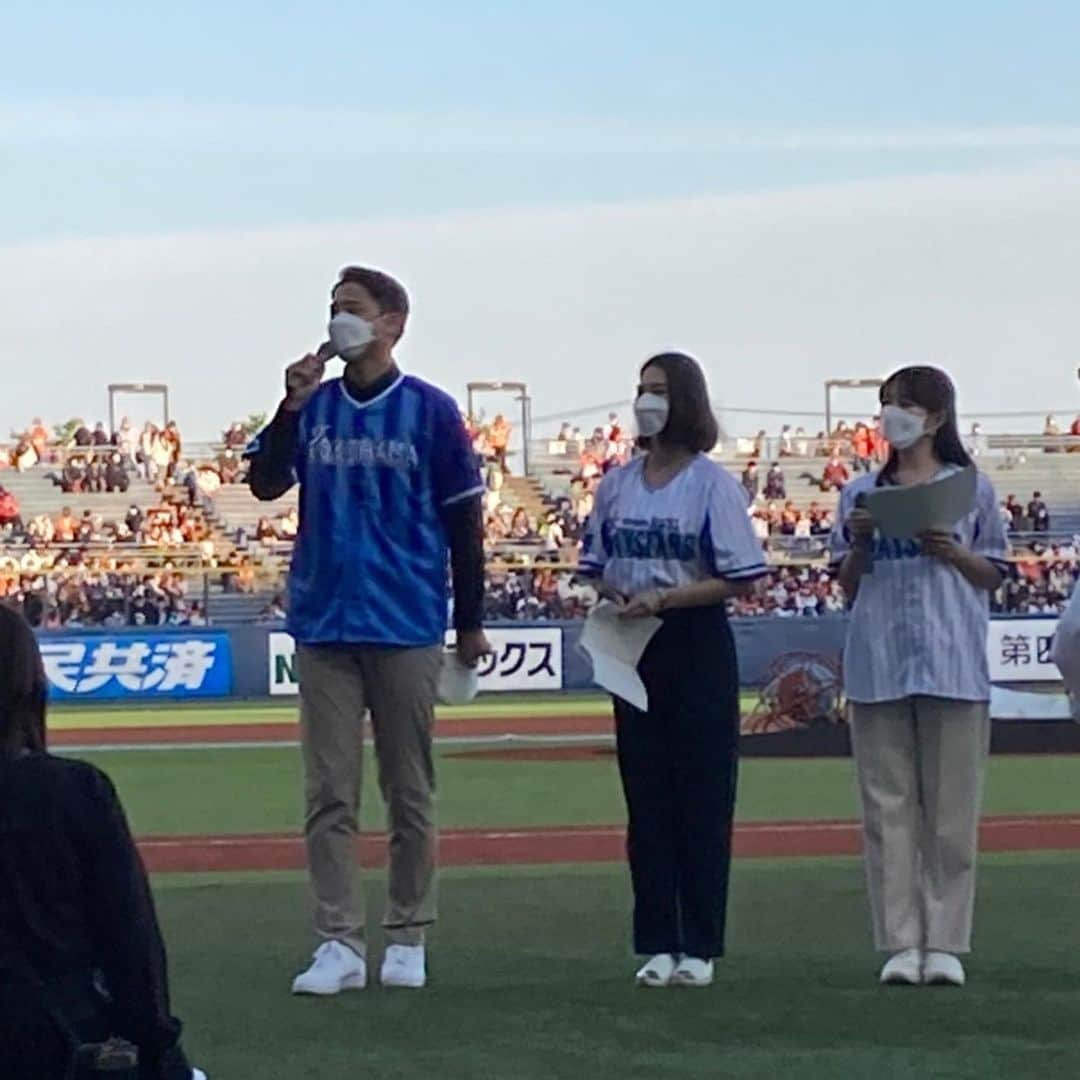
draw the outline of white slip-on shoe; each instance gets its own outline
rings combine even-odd
[[[635,976],[635,981],[638,986],[649,988],[662,988],[668,986],[677,966],[676,957],[671,954],[666,953],[655,955],[643,966],[638,970]]]
[[[671,978],[671,986],[681,987],[703,988],[711,985],[714,978],[714,961],[694,957],[684,956],[680,961]]]
[[[946,985],[960,987],[965,986],[966,976],[962,963],[955,955],[940,951],[927,951],[923,966],[923,982],[928,985]]]
[[[197,1068],[193,1068],[192,1073],[191,1080],[208,1080],[206,1073]]]
[[[885,985],[919,985],[923,982],[922,967],[922,955],[921,950],[914,948],[909,948],[893,955],[884,965],[880,974],[880,982]]]
[[[386,987],[422,989],[426,983],[426,962],[424,945],[407,946],[394,944],[387,947],[380,978],[381,984]]]
[[[320,945],[314,954],[313,962],[307,970],[296,977],[292,985],[292,994],[331,996],[346,990],[360,990],[365,988],[367,980],[366,959],[347,946],[337,941],[327,941]]]

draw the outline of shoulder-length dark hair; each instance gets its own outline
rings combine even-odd
[[[22,750],[43,751],[46,744],[45,726],[47,691],[47,680],[35,635],[26,620],[12,609],[0,604],[0,756],[12,754]]]
[[[706,378],[699,363],[688,355],[676,351],[654,355],[641,366],[640,377],[649,367],[656,366],[665,372],[668,386],[669,413],[667,423],[661,435],[663,442],[697,453],[711,451],[719,439],[719,427],[711,406]],[[636,443],[643,449],[648,449],[652,439],[639,438]]]
[[[926,410],[928,414],[940,416],[943,420],[933,437],[933,452],[941,463],[965,467],[973,463],[960,435],[956,410],[956,392],[953,382],[943,370],[929,366],[911,366],[899,370],[890,376],[881,387],[879,397],[882,406],[890,402],[914,405]],[[878,483],[890,482],[894,479],[898,464],[898,454],[894,447],[890,447],[889,457],[878,478]]]

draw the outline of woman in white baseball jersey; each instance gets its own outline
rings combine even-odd
[[[931,367],[908,367],[892,375],[881,389],[884,435],[892,449],[882,470],[844,487],[831,545],[840,580],[853,607],[843,667],[863,816],[865,859],[875,947],[891,955],[880,974],[882,983],[963,985],[966,975],[958,956],[970,951],[979,811],[990,733],[987,640],[990,595],[1002,584],[1009,548],[991,481],[980,473],[974,510],[950,531],[926,533],[915,541],[878,537],[872,515],[860,506],[862,495],[878,486],[926,484],[972,464],[957,429],[954,388],[946,373]]]
[[[766,573],[762,549],[751,529],[745,491],[720,465],[705,456],[718,440],[704,375],[695,360],[682,354],[668,353],[651,358],[642,368],[635,413],[643,454],[606,475],[598,490],[581,561],[583,574],[601,578],[601,592],[623,605],[622,617],[659,616],[663,624],[649,643],[638,667],[648,695],[648,712],[615,698],[618,759],[628,811],[628,853],[634,892],[634,942],[637,953],[651,957],[636,975],[640,986],[707,986],[713,979],[713,958],[723,954],[739,721],[739,681],[733,636],[727,620],[725,601],[752,591],[752,582]]]

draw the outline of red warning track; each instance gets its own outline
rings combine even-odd
[[[624,856],[624,833],[621,827],[608,826],[586,827],[445,830],[440,837],[440,861],[445,866],[515,865],[620,861]],[[154,872],[178,872],[300,869],[305,865],[302,840],[297,836],[276,834],[146,837],[138,843],[148,867]],[[736,826],[734,848],[736,857],[856,855],[861,849],[859,824],[848,821],[785,821],[749,823]],[[1080,816],[1032,816],[984,818],[979,841],[983,851],[1080,850]],[[386,850],[384,837],[365,833],[357,850],[365,866],[381,866],[385,861]]]
[[[50,731],[49,740],[52,746],[139,746],[195,744],[238,745],[249,743],[293,743],[300,738],[296,722],[250,724],[218,724],[194,726],[115,727],[57,730]],[[599,736],[612,734],[612,721],[604,716],[568,716],[441,718],[436,721],[435,738],[456,738],[467,736],[495,738],[507,735],[536,736],[592,735]]]

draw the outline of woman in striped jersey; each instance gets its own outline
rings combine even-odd
[[[947,374],[933,367],[910,367],[893,374],[881,388],[883,432],[891,448],[887,462],[878,474],[862,477],[843,489],[831,546],[840,581],[853,607],[843,667],[863,816],[865,860],[875,946],[890,956],[881,973],[882,983],[963,985],[966,976],[958,954],[970,952],[979,809],[990,734],[987,641],[990,596],[1000,586],[1007,563],[1007,541],[991,481],[980,473],[974,509],[951,530],[927,533],[915,541],[881,538],[860,497],[877,486],[924,484],[972,465],[958,432],[954,388]]]
[[[762,549],[751,529],[745,491],[721,466],[707,457],[718,437],[703,371],[692,358],[676,352],[653,357],[642,368],[635,409],[641,455],[606,475],[598,490],[581,561],[583,573],[600,579],[601,592],[621,605],[624,619],[658,615],[663,624],[649,644],[638,667],[648,695],[648,712],[615,698],[618,759],[628,810],[628,853],[634,892],[634,942],[637,953],[650,958],[636,976],[640,986],[709,986],[715,958],[723,953],[739,719],[738,675],[734,641],[726,616],[725,601],[752,591],[752,582],[766,573]]]

